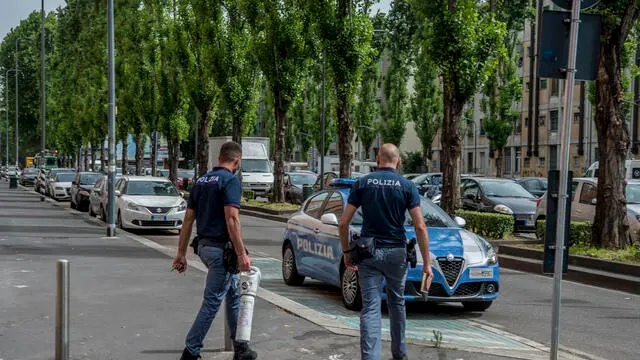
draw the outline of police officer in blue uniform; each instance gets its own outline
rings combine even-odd
[[[341,217],[339,227],[345,263],[349,267],[355,267],[351,261],[349,225],[357,209],[362,207],[363,221],[361,239],[370,238],[374,245],[373,255],[358,262],[357,267],[363,305],[360,320],[361,344],[361,356],[363,360],[379,360],[381,356],[381,303],[382,279],[386,281],[388,313],[389,312],[393,359],[407,359],[405,336],[405,326],[406,318],[404,292],[407,273],[407,241],[404,227],[406,210],[411,214],[423,260],[423,270],[426,274],[428,288],[433,277],[430,261],[427,230],[420,210],[420,198],[415,184],[398,174],[396,170],[400,163],[399,149],[394,144],[385,144],[380,148],[377,158],[378,170],[358,179],[353,186],[348,199],[348,203]]]
[[[239,212],[241,193],[241,182],[233,175],[240,167],[242,148],[237,142],[226,142],[221,148],[219,156],[219,165],[196,181],[190,194],[183,225],[181,230],[178,250],[172,267],[182,274],[187,269],[186,254],[194,221],[197,217],[197,253],[208,268],[204,298],[199,312],[186,338],[186,346],[180,360],[192,360],[199,359],[204,339],[218,311],[222,301],[226,296],[226,309],[231,338],[235,338],[240,296],[237,285],[238,278],[224,255],[230,249],[229,242],[233,245],[240,271],[249,271],[251,267],[251,260],[247,254],[242,239]],[[257,358],[257,354],[251,350],[246,342],[238,342],[234,340],[234,360],[252,360]]]

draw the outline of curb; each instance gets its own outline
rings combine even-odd
[[[249,205],[244,205],[240,207],[250,211],[259,212],[260,212],[272,215],[287,216],[293,214],[300,210],[275,210]]]
[[[240,214],[269,220],[275,221],[283,223],[287,223],[289,217],[285,217],[280,215],[275,215],[262,212],[258,211],[254,211],[242,208],[240,210]]]

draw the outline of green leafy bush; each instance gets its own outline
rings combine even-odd
[[[248,200],[254,200],[255,198],[255,192],[252,190],[244,190],[243,193],[243,197]]]
[[[589,246],[591,243],[591,228],[592,224],[589,222],[571,222],[569,232],[569,246]],[[536,230],[537,238],[544,241],[545,237],[546,228],[546,224],[545,220],[539,220],[537,223]]]
[[[477,234],[488,237],[492,239],[502,239],[506,235],[513,233],[514,229],[514,220],[513,216],[504,214],[483,212],[479,212],[463,210],[459,210],[455,213],[466,221],[467,225],[466,227]]]

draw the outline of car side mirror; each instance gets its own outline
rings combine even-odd
[[[182,191],[181,190],[179,194],[181,195],[179,196],[184,198],[185,193]]]
[[[597,205],[597,199],[595,198],[591,200],[591,204],[593,205]]]
[[[77,185],[76,181],[72,181],[71,184],[73,185]]]
[[[461,217],[457,216],[455,216],[453,220],[458,227],[463,228],[466,226],[466,220]]]
[[[475,194],[467,193],[469,194],[465,194],[465,198],[469,200],[474,200],[476,199],[476,195]]]
[[[117,197],[121,196],[121,194],[120,190],[115,190],[115,196]]]
[[[322,223],[328,225],[332,225],[337,226],[338,224],[338,220],[335,214],[333,213],[329,213],[327,214],[323,214],[320,219]]]

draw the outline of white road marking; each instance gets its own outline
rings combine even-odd
[[[20,288],[26,288],[29,286],[27,285],[14,285],[14,287],[22,289]]]

